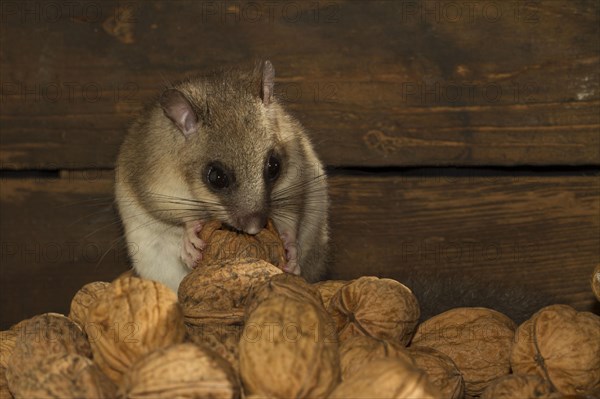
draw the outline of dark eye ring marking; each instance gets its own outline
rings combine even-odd
[[[265,167],[265,179],[270,182],[273,182],[279,177],[281,169],[281,161],[278,156],[273,153],[271,153],[267,159]]]
[[[230,186],[230,177],[228,173],[219,165],[215,163],[212,163],[208,165],[206,172],[206,181],[213,189],[218,190],[222,190]]]

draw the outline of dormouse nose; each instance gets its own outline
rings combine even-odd
[[[253,235],[258,233],[262,229],[266,226],[267,222],[267,217],[265,213],[261,212],[254,212],[247,215],[240,217],[240,225],[245,233]]]

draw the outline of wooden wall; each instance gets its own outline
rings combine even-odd
[[[66,312],[73,293],[85,282],[113,278],[128,266],[112,201],[113,162],[127,125],[167,82],[217,67],[252,63],[255,59],[270,58],[277,69],[277,94],[308,129],[331,172],[332,224],[336,258],[330,276],[349,279],[363,274],[400,276],[417,271],[441,270],[530,285],[584,310],[597,306],[588,284],[591,272],[600,259],[600,3],[595,0],[499,1],[281,1],[78,1],[71,2],[5,1],[1,4],[0,51],[0,140],[1,198],[0,329],[36,313],[51,311]]]

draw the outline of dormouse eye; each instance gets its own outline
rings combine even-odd
[[[267,162],[265,171],[266,179],[270,181],[274,181],[278,178],[280,171],[281,166],[280,165],[280,160],[275,155],[271,154],[268,159]]]
[[[206,179],[209,185],[215,189],[220,190],[229,187],[229,178],[227,174],[220,166],[216,165],[210,165],[207,172]]]

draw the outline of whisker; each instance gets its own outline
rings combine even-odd
[[[110,246],[109,247],[102,255],[98,261],[95,266],[97,270],[104,259],[117,244],[122,241],[126,241],[124,236],[121,236],[116,239],[112,241]]]
[[[191,212],[196,212],[190,215],[194,215],[196,219],[204,216],[205,215],[198,212],[202,211],[195,208],[162,208],[164,209],[152,210],[144,210],[139,213],[128,216],[124,218],[116,218],[116,221],[107,224],[98,228],[84,236],[83,239],[88,239],[99,232],[105,229],[112,227],[116,225],[121,221],[126,221],[147,214],[154,214],[164,212],[178,211]],[[159,219],[156,219],[156,223],[160,221]],[[195,220],[194,218],[190,220]]]
[[[150,197],[160,198],[166,200],[174,200],[179,202],[183,202],[191,204],[208,204],[219,205],[219,202],[215,201],[202,200],[179,197],[165,194],[156,193],[148,192],[142,195],[147,198]]]
[[[103,204],[112,204],[114,201],[114,195],[109,197],[99,197],[78,201],[71,201],[63,204],[57,205],[53,208],[60,209],[58,208],[70,207],[78,205],[84,205],[89,204],[90,206],[94,205]]]
[[[112,208],[106,208],[108,209],[104,209],[90,213],[89,213],[78,218],[67,225],[67,227],[72,227],[76,225],[86,219],[103,213],[112,213]]]

